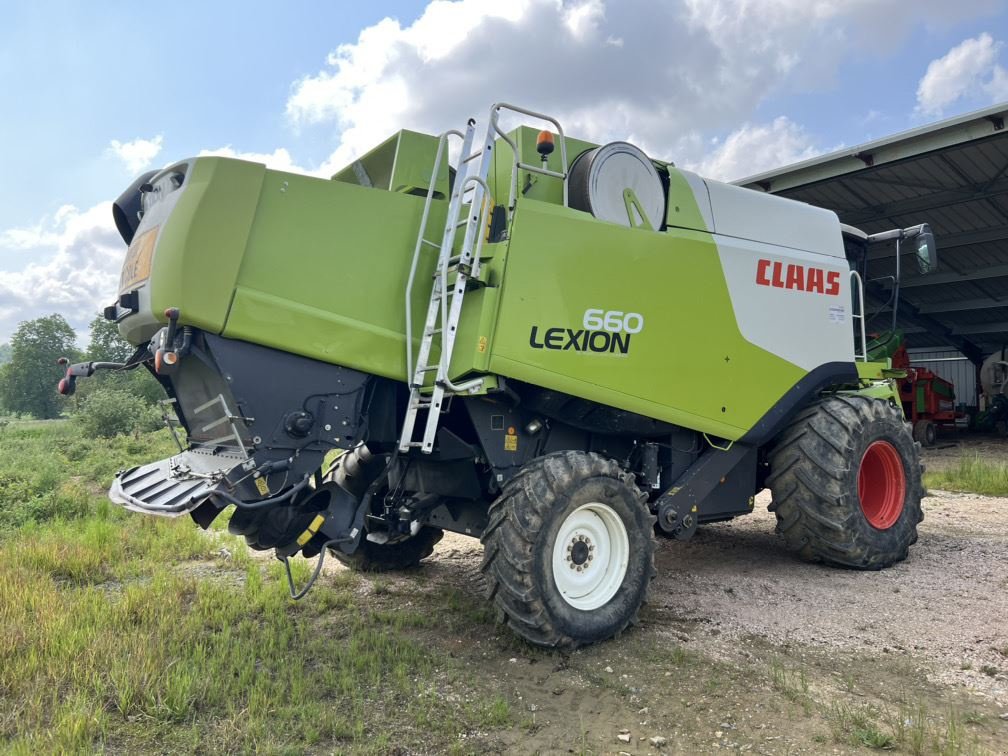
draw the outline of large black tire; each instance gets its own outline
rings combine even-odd
[[[936,427],[933,421],[925,419],[916,421],[913,427],[913,436],[914,440],[921,444],[922,447],[929,447],[935,444],[937,437]]]
[[[595,454],[568,451],[537,458],[523,467],[506,485],[490,509],[488,525],[481,539],[484,545],[482,570],[488,580],[488,595],[496,609],[499,620],[532,644],[567,651],[616,636],[636,621],[654,573],[653,518],[631,475],[623,472],[617,463]],[[597,588],[570,587],[582,569],[587,586],[598,578]],[[564,596],[553,573],[556,562],[564,572],[560,579],[569,597]],[[609,553],[626,556],[609,558]],[[594,565],[592,553],[600,559]]]
[[[421,560],[430,556],[435,546],[443,537],[443,530],[425,525],[414,535],[404,539],[381,544],[362,538],[356,552],[348,555],[338,549],[331,549],[330,553],[339,561],[355,571],[368,572],[382,572],[406,570],[418,566]],[[371,484],[385,469],[384,463],[373,458],[365,446],[362,445],[338,457],[325,477],[332,480],[359,499]]]
[[[443,538],[443,529],[426,526],[420,529],[417,534],[396,542],[381,544],[362,539],[358,548],[354,553],[348,555],[336,549],[331,549],[331,554],[339,561],[353,570],[363,572],[383,572],[404,570],[417,567],[422,559],[428,557],[433,553],[435,545]]]
[[[884,568],[907,558],[909,546],[917,541],[917,524],[923,519],[920,453],[900,409],[885,401],[854,395],[836,395],[816,402],[803,411],[781,435],[769,455],[770,474],[766,482],[774,497],[769,509],[777,515],[777,532],[782,535],[788,548],[806,560],[871,571]]]

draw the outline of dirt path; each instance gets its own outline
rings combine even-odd
[[[444,631],[425,638],[458,658],[476,686],[507,696],[516,721],[503,731],[459,735],[462,750],[538,753],[853,753],[880,744],[910,753],[1008,753],[1008,645],[1008,499],[938,493],[925,499],[926,518],[908,561],[877,574],[838,570],[802,563],[784,551],[762,494],[754,515],[702,528],[692,542],[660,541],[656,560],[659,571],[640,625],[619,639],[564,657],[531,649],[491,622],[481,600],[480,549],[477,541],[449,534],[422,570],[396,578],[382,577],[382,594],[409,596],[414,607],[424,600],[418,593],[453,597],[451,609],[431,605],[432,611],[447,612]]]
[[[479,542],[449,533],[421,569],[397,575],[363,576],[360,587],[362,605],[389,611],[405,608],[432,614],[435,627],[415,630],[416,641],[451,659],[456,671],[436,680],[440,694],[464,707],[472,690],[505,698],[511,708],[510,725],[494,731],[459,733],[457,746],[462,753],[858,753],[882,747],[908,753],[1008,754],[1008,499],[935,492],[924,500],[926,516],[908,560],[891,569],[872,573],[839,570],[800,562],[785,551],[766,508],[768,494],[758,496],[755,514],[730,522],[702,527],[690,543],[659,539],[656,560],[658,574],[639,624],[619,639],[564,656],[533,649],[496,624],[483,598]],[[331,559],[326,572],[344,569]]]

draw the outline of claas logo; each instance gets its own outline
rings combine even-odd
[[[788,289],[834,296],[839,295],[841,275],[840,271],[829,271],[813,266],[806,266],[765,259],[760,259],[757,264],[756,275],[756,283],[761,286]]]

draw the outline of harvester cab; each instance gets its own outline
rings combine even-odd
[[[902,229],[894,229],[869,235],[845,223],[842,227],[846,252],[852,271],[862,289],[862,297],[866,294],[874,304],[864,315],[864,326],[870,338],[866,343],[866,356],[876,360],[891,358],[902,343],[902,335],[897,328],[897,318],[900,300],[899,295],[903,274],[901,259],[907,246],[911,248],[918,275],[928,275],[938,268],[937,250],[933,234],[928,223]],[[867,303],[862,300],[862,306],[867,310]]]
[[[702,178],[622,142],[599,145],[569,137],[554,117],[498,103],[485,122],[435,136],[402,130],[327,180],[266,169],[263,165],[219,157],[192,158],[136,180],[115,204],[116,223],[129,246],[116,302],[105,311],[137,351],[121,369],[146,368],[162,383],[181,426],[178,454],[118,473],[109,496],[129,509],[162,516],[188,515],[204,527],[227,509],[230,531],[282,558],[331,554],[354,570],[388,570],[414,566],[430,554],[445,529],[481,538],[490,597],[504,621],[531,643],[566,649],[615,636],[635,620],[653,575],[654,535],[689,539],[700,525],[750,513],[756,492],[770,487],[781,536],[801,557],[860,569],[884,568],[906,557],[922,515],[918,449],[906,426],[886,360],[870,360],[864,336],[864,259],[853,273],[840,223],[831,211]],[[505,130],[504,113],[531,124]],[[98,366],[70,366],[74,380]],[[927,237],[923,228],[898,240]]]

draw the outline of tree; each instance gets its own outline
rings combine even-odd
[[[90,322],[90,341],[87,351],[86,359],[94,361],[125,362],[132,355],[135,350],[120,334],[117,324],[104,318],[104,315],[98,315]]]
[[[65,356],[75,360],[78,354],[75,344],[76,338],[75,332],[61,315],[55,314],[33,320],[21,322],[10,340],[11,358],[0,374],[0,392],[5,407],[11,411],[27,413],[39,418],[53,418],[59,415],[64,405],[63,398],[57,393],[56,386],[64,371],[57,363],[57,358]]]
[[[0,365],[7,363],[10,359],[11,348],[9,344],[3,343],[5,344],[0,344]]]

